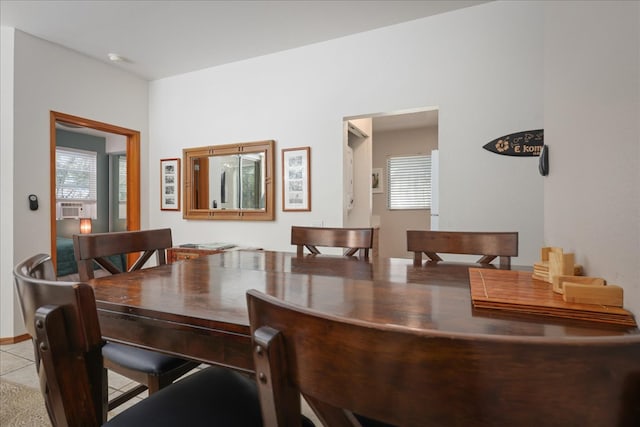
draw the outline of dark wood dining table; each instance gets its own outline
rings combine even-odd
[[[295,253],[240,250],[205,256],[128,273],[94,279],[89,282],[94,288],[102,331],[106,339],[135,345],[211,364],[218,364],[253,373],[250,329],[246,303],[246,290],[255,289],[293,303],[332,314],[368,321],[449,332],[509,336],[568,338],[587,337],[607,337],[639,334],[638,328],[614,326],[600,323],[508,313],[497,310],[472,308],[469,284],[469,267],[483,267],[477,264],[429,263],[415,266],[412,259],[373,258],[368,262],[352,258],[322,255],[298,257]]]

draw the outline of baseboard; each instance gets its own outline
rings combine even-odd
[[[17,343],[31,339],[30,335],[25,333],[25,334],[14,337],[0,338],[0,345],[13,344]]]

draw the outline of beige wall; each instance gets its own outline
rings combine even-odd
[[[379,242],[380,256],[387,257],[412,257],[406,250],[406,231],[410,229],[420,229],[424,230],[430,228],[430,210],[388,210],[386,200],[387,194],[385,188],[383,193],[373,193],[373,206],[372,213],[375,219],[379,219],[380,229]],[[385,181],[387,176],[386,163],[388,157],[399,155],[428,154],[438,147],[438,127],[429,127],[400,131],[378,132],[373,135],[373,168],[382,168]]]

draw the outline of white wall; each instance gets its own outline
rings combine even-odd
[[[589,274],[601,276],[624,287],[626,307],[640,314],[640,262],[639,45],[639,2],[494,2],[324,43],[152,82],[149,94],[149,134],[147,130],[146,83],[119,70],[19,32],[15,36],[15,65],[11,74],[12,31],[2,28],[0,183],[1,200],[13,200],[12,206],[1,203],[0,312],[0,338],[22,333],[13,302],[5,296],[12,285],[11,266],[32,253],[49,250],[49,153],[49,109],[64,112],[142,131],[142,165],[142,226],[172,226],[176,242],[230,241],[289,251],[290,225],[321,220],[326,224],[341,224],[343,118],[431,106],[439,107],[441,174],[441,229],[517,229],[520,233],[520,258],[515,264],[532,264],[545,243],[572,249]],[[159,210],[159,158],[182,156],[182,148],[275,138],[278,148],[312,146],[313,212],[282,213],[279,187],[276,196],[277,213],[275,222],[184,221],[179,213]],[[537,175],[536,159],[499,157],[480,148],[489,140],[511,132],[544,127],[550,148],[552,173],[545,179]],[[32,191],[41,198],[41,210],[29,212],[25,198]],[[280,175],[280,153],[275,174]]]
[[[372,122],[371,118],[349,119],[347,120],[366,135],[366,137],[357,136],[348,132],[344,141],[345,145],[348,144],[353,149],[353,204],[351,209],[344,208],[343,223],[335,225],[329,224],[329,226],[362,227],[367,227],[371,226],[372,201],[371,188],[372,148]],[[344,183],[347,184],[346,173],[346,169],[344,169]]]
[[[106,145],[106,153],[122,153],[126,152],[126,148],[127,138],[122,135],[112,134],[110,133],[105,135]]]
[[[150,86],[150,137],[155,147],[151,157],[150,182],[159,181],[158,159],[180,156],[182,148],[245,141],[275,139],[277,149],[309,145],[312,149],[312,213],[283,213],[280,208],[281,188],[278,184],[275,222],[184,221],[180,213],[160,211],[158,191],[149,193],[151,226],[171,226],[176,243],[223,241],[280,250],[294,250],[289,241],[291,225],[322,221],[328,225],[342,225],[342,170],[343,118],[432,106],[439,107],[441,166],[441,229],[504,229],[520,231],[520,258],[516,263],[534,263],[542,243],[542,177],[538,174],[536,158],[510,158],[489,153],[481,146],[499,136],[521,130],[542,128],[542,7],[535,2],[495,2],[365,33],[152,82]],[[280,175],[280,158],[278,154],[276,177]]]
[[[12,266],[35,253],[50,253],[50,210],[49,206],[50,156],[49,114],[51,110],[70,114],[141,131],[141,158],[149,158],[149,148],[147,128],[148,85],[146,81],[106,64],[21,32],[15,31],[15,52],[13,73],[14,103],[12,107],[14,136],[2,134],[2,146],[9,145],[13,147],[14,176],[6,176],[3,169],[1,187],[11,186],[13,190],[13,199],[3,198],[3,211],[8,199],[13,212],[13,220],[8,225],[2,222],[2,247],[3,261],[0,273],[0,285],[3,290],[0,337],[15,336],[24,331],[17,302],[3,297],[8,289],[13,289],[12,269],[5,266],[5,254]],[[149,194],[149,164],[144,161],[141,165],[141,194]],[[32,193],[38,195],[40,208],[36,211],[28,210],[27,195]],[[148,205],[143,202],[141,208],[141,220],[143,228],[148,225]],[[13,248],[5,237],[6,229],[13,231]],[[6,48],[3,29],[2,57],[4,62]],[[2,78],[4,89],[6,76],[3,71]],[[153,185],[154,191],[160,185]],[[5,117],[3,110],[3,130]],[[3,147],[3,165],[5,151]]]
[[[0,150],[0,202],[0,253],[0,337],[13,337],[13,320],[15,311],[13,287],[11,272],[13,268],[13,244],[14,240],[13,223],[13,204],[4,202],[6,200],[13,200],[13,181],[14,167],[13,160],[14,146],[8,142],[13,140],[14,129],[13,122],[14,114],[13,110],[14,94],[13,88],[14,72],[14,32],[13,28],[0,27]]]
[[[545,244],[559,246],[575,253],[577,262],[584,266],[586,274],[605,278],[610,283],[623,285],[625,306],[639,316],[640,309],[640,2],[545,2],[544,108],[545,140],[549,146],[550,172],[544,183]]]

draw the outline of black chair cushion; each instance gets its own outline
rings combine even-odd
[[[192,427],[203,426],[236,427],[241,426],[262,426],[262,422],[256,382],[232,370],[219,367],[210,367],[194,373],[159,391],[119,414],[104,425],[109,427],[152,426],[157,427],[180,426],[188,426]]]
[[[357,418],[360,423],[362,427],[393,427],[395,426],[365,417],[361,415],[357,414],[354,413],[355,417]]]
[[[183,359],[152,351],[142,349],[127,345],[108,342],[103,346],[102,353],[104,357],[121,366],[134,370],[150,374],[155,374],[157,375],[178,367],[187,361]]]

